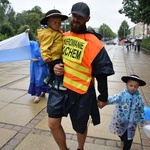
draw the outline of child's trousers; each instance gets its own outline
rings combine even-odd
[[[133,139],[132,140],[128,140],[127,131],[121,136],[120,137],[121,141],[123,141],[123,150],[130,150],[132,145]]]

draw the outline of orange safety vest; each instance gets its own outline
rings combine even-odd
[[[64,43],[62,52],[62,56],[64,64],[64,71],[65,71],[64,75],[63,84],[66,88],[70,89],[80,94],[82,94],[86,93],[89,87],[90,83],[92,79],[92,68],[91,64],[96,56],[104,46],[97,37],[90,33],[81,34],[77,34],[69,31],[64,34]]]

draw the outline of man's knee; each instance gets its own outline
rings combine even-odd
[[[60,119],[56,118],[58,119],[53,118],[49,118],[48,121],[48,127],[52,130],[53,130],[57,129],[61,127],[61,123]]]

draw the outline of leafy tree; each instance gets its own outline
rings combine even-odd
[[[0,39],[4,39],[6,37],[8,38],[15,35],[19,33],[20,28],[22,28],[27,25],[30,27],[28,27],[30,30],[30,34],[31,38],[32,36],[33,33],[33,38],[30,39],[32,39],[36,36],[37,28],[40,28],[40,21],[44,14],[42,12],[40,7],[38,6],[36,6],[30,10],[26,11],[24,11],[21,13],[16,13],[11,6],[11,3],[7,0],[0,0],[0,29],[1,33],[0,35]]]
[[[14,34],[14,30],[9,22],[4,22],[0,27],[0,31],[1,35],[5,35],[7,38],[12,37]]]
[[[18,28],[16,28],[16,27],[18,23],[16,20],[15,15],[16,17],[16,13],[13,8],[10,7],[9,11],[7,13],[7,18],[6,16],[5,21],[9,22],[13,29],[14,29],[14,32],[15,34]]]
[[[11,7],[9,1],[7,0],[0,0],[0,24],[2,24],[5,20],[7,16],[7,14],[6,16],[7,12],[10,8]]]
[[[2,35],[0,32],[0,41],[2,41],[8,38],[7,35]]]
[[[41,16],[42,18],[43,14],[41,8],[42,7],[36,6],[35,6],[30,10],[26,12],[31,13],[35,13]]]
[[[105,40],[108,40],[113,38],[116,37],[116,34],[111,30],[109,26],[103,23],[100,27],[99,29],[99,33],[102,35]]]
[[[36,37],[32,30],[32,28],[31,30],[29,25],[22,25],[18,30],[17,34],[23,33],[24,32],[28,29],[30,29],[29,34],[29,39],[32,40],[36,40]]]
[[[130,20],[135,23],[137,23],[141,22],[146,24],[150,24],[150,0],[123,0],[122,5],[123,3],[123,8],[121,8],[118,12],[121,14],[125,14],[125,16],[127,16],[132,19]]]
[[[123,39],[127,37],[128,34],[129,36],[130,32],[130,31],[128,23],[124,20],[121,24],[121,25],[118,31],[118,35],[120,39]]]
[[[41,16],[43,15],[41,11],[38,11],[40,10],[36,8],[39,8],[36,6],[30,11],[24,11],[21,13],[17,13],[16,18],[16,19],[18,23],[17,28],[20,28],[21,26],[28,25],[33,34],[36,35],[37,33],[37,29],[40,28],[41,25],[40,24]],[[38,10],[36,14],[36,11],[34,10]]]

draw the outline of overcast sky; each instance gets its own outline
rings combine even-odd
[[[108,25],[112,30],[113,32],[117,33],[118,30],[122,22],[125,20],[127,21],[130,28],[135,26],[136,25],[129,20],[124,14],[122,15],[118,13],[118,11],[121,7],[122,9],[122,0],[83,0],[81,1],[87,3],[90,8],[91,14],[90,13],[91,18],[90,20],[87,24],[87,26],[90,26],[94,28],[98,28],[104,23]],[[58,9],[63,14],[67,15],[70,13],[72,5],[77,2],[82,2],[79,0],[22,0],[9,0],[9,1],[14,9],[15,12],[21,12],[24,10],[30,10],[35,6],[40,6],[42,10],[43,13],[45,13],[50,10],[56,8],[54,9]]]

